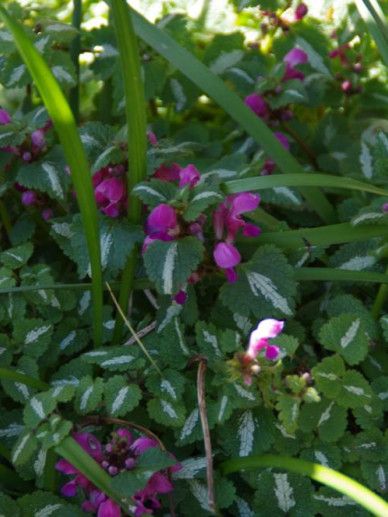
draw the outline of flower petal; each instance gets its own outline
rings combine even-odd
[[[121,517],[121,510],[119,505],[110,499],[105,500],[107,501],[102,502],[99,506],[98,510],[97,517]]]
[[[241,255],[235,246],[231,244],[222,242],[217,244],[214,250],[213,255],[215,261],[218,266],[225,269],[233,268],[235,266],[240,263],[241,259]]]
[[[308,56],[306,52],[299,48],[295,47],[286,54],[283,58],[283,62],[293,67],[300,64],[304,64],[308,62]]]

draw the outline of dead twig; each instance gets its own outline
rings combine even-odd
[[[125,342],[123,346],[133,345],[137,340],[142,338],[147,335],[151,332],[156,328],[156,321],[154,321],[142,329],[136,332],[136,337],[134,336],[129,339]]]
[[[197,373],[197,396],[199,412],[201,421],[207,465],[208,502],[210,510],[213,514],[217,515],[217,511],[215,499],[214,482],[214,476],[213,461],[211,440],[207,416],[206,403],[205,376],[207,366],[206,361],[203,357],[198,358],[199,361]]]

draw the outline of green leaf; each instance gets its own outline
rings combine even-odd
[[[347,424],[347,416],[345,408],[340,407],[333,401],[322,399],[320,402],[312,404],[304,404],[302,407],[298,423],[301,430],[306,433],[310,433],[315,430],[318,432],[320,439],[324,442],[336,442],[345,432]]]
[[[67,501],[52,493],[43,491],[36,491],[30,494],[27,494],[18,499],[18,504],[21,510],[21,515],[24,517],[43,517],[47,516],[54,517],[82,517],[83,513],[77,505],[68,503]]]
[[[177,371],[172,369],[167,369],[162,372],[162,378],[156,374],[148,374],[146,381],[147,388],[155,397],[162,396],[167,400],[175,401],[180,400],[183,394],[186,381],[184,376]]]
[[[82,414],[86,414],[92,412],[100,404],[102,397],[104,387],[102,378],[97,378],[93,380],[90,376],[86,376],[81,379],[79,384],[77,388],[76,405],[77,411]]]
[[[128,383],[125,377],[121,376],[114,376],[105,383],[104,392],[105,401],[109,415],[113,417],[124,416],[135,408],[139,403],[142,396],[140,388],[136,385]]]
[[[184,210],[183,216],[186,221],[193,221],[203,212],[208,208],[213,205],[220,203],[224,200],[224,195],[220,191],[217,185],[208,184],[206,183],[201,184],[193,189],[191,198],[188,207]]]
[[[388,377],[386,376],[382,376],[372,381],[372,388],[373,390],[376,394],[378,398],[382,403],[385,411],[388,411]]]
[[[137,356],[137,355],[133,349],[129,347],[120,347],[111,347],[104,349],[105,348],[99,350],[86,353],[81,356],[84,361],[90,364],[94,364],[98,365],[102,368],[112,371],[127,371],[130,365],[132,366]]]
[[[6,517],[7,515],[15,517],[20,517],[20,510],[18,506],[14,500],[9,496],[3,493],[0,493],[0,514],[5,516]]]
[[[279,394],[277,398],[276,406],[275,406],[279,413],[279,418],[282,423],[284,428],[288,433],[293,434],[297,430],[298,426],[298,419],[300,407],[300,400],[286,394]]]
[[[165,242],[161,241],[156,241],[149,245],[144,255],[144,261],[148,276],[154,282],[159,292],[163,294],[175,294],[186,284],[190,274],[194,271],[201,261],[203,257],[204,249],[202,244],[196,237],[187,237],[174,241]]]
[[[174,199],[177,193],[177,187],[172,183],[156,179],[151,179],[151,180],[137,184],[133,189],[133,194],[143,201],[149,208],[153,208],[162,203],[168,203]]]
[[[224,284],[221,289],[221,300],[232,312],[236,312],[244,316],[248,316],[252,314],[257,318],[265,318],[270,314],[274,317],[292,316],[294,308],[294,297],[296,293],[296,284],[294,280],[292,270],[282,252],[273,246],[261,246],[252,257],[250,261],[238,267],[238,282]]]
[[[13,448],[11,453],[11,457],[12,463],[16,466],[22,465],[28,461],[36,450],[38,446],[38,442],[31,432],[26,432],[22,433],[16,442]]]
[[[53,325],[40,319],[26,319],[19,321],[17,326],[14,331],[14,337],[16,342],[23,346],[23,351],[29,356],[36,358],[40,357],[46,351],[51,339],[53,329]]]
[[[8,249],[0,254],[0,260],[4,265],[6,267],[12,270],[17,269],[21,267],[27,263],[33,252],[33,245],[30,243],[26,243],[16,247]]]
[[[51,71],[20,25],[7,12],[4,7],[0,5],[0,16],[12,34],[18,50],[30,72],[35,84],[39,91],[62,144],[67,162],[70,166],[71,174],[75,187],[79,204],[87,241],[88,250],[91,262],[92,276],[92,290],[94,302],[94,337],[96,346],[101,343],[102,324],[102,278],[100,264],[99,234],[97,218],[97,212],[87,160],[78,134],[73,116],[65,97]]]
[[[32,429],[36,428],[41,422],[47,418],[49,414],[53,412],[56,407],[56,403],[55,399],[51,398],[50,393],[44,393],[33,396],[30,400],[24,409],[24,422],[27,428]]]
[[[325,358],[313,368],[311,371],[317,387],[324,395],[331,399],[336,399],[341,390],[341,381],[345,371],[345,366],[343,361],[340,356],[336,355]]]
[[[64,419],[58,415],[53,414],[50,418],[48,422],[40,425],[37,431],[36,435],[45,450],[60,445],[65,438],[69,435],[73,427],[73,423],[69,421]]]
[[[361,374],[354,370],[347,370],[344,375],[342,381],[341,392],[339,393],[337,401],[340,406],[354,408],[363,406],[371,402],[373,393],[369,384]]]
[[[332,318],[320,329],[319,336],[319,340],[326,349],[334,351],[340,354],[348,364],[353,365],[357,364],[364,359],[368,352],[369,338],[366,332],[365,326],[361,317],[353,314],[343,314],[339,316]]]
[[[140,455],[136,467],[138,469],[142,469],[145,471],[151,471],[155,472],[158,471],[163,470],[177,463],[167,452],[155,447],[150,448]]]
[[[170,427],[181,427],[184,421],[186,412],[185,408],[180,401],[176,402],[172,402],[171,399],[158,398],[150,400],[147,404],[147,408],[150,418],[151,418],[158,423]]]
[[[379,462],[362,462],[361,467],[364,479],[366,480],[368,484],[373,490],[377,490],[383,494],[387,491],[388,469],[388,460]]]

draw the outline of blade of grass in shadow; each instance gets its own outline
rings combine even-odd
[[[58,83],[44,60],[25,33],[22,26],[9,15],[4,7],[0,5],[0,16],[12,34],[17,48],[31,75],[52,120],[63,148],[66,159],[71,171],[71,175],[75,188],[80,209],[83,226],[86,237],[91,267],[92,281],[94,336],[94,342],[97,347],[101,344],[102,336],[102,276],[100,260],[100,245],[97,213],[88,162],[79,136],[72,112]]]
[[[379,496],[360,483],[347,476],[337,471],[319,464],[285,456],[265,455],[261,456],[252,456],[244,458],[233,458],[219,465],[224,475],[249,469],[270,468],[278,468],[308,476],[312,479],[332,488],[337,491],[352,499],[374,515],[381,517],[388,515],[388,504]]]
[[[169,35],[150,23],[136,11],[130,8],[135,30],[139,37],[170,62],[218,104],[251,136],[262,146],[264,150],[277,164],[284,173],[300,173],[304,171],[290,153],[286,151],[263,121],[252,112],[234,92],[230,90],[220,78],[213,73],[189,52],[174,41]],[[332,207],[322,192],[316,189],[300,187],[300,191],[307,201],[312,209],[318,213],[324,222],[330,223],[335,221],[335,214]]]
[[[132,196],[131,192],[135,185],[146,177],[146,119],[144,89],[141,72],[137,41],[132,22],[131,15],[125,0],[112,0],[111,5],[116,38],[119,51],[125,96],[126,118],[128,129],[128,167],[127,178],[128,200],[128,218],[131,223],[139,224],[141,217],[141,203],[136,197]],[[128,261],[122,276],[119,297],[119,305],[125,314],[127,310],[129,297],[133,286],[138,251],[135,247]],[[113,342],[119,342],[123,327],[123,320],[117,312]]]
[[[49,385],[40,380],[35,378],[11,369],[2,367],[0,370],[0,380],[12,381],[24,384],[27,386],[41,390],[47,390],[49,387]]]
[[[70,100],[69,100],[75,120],[78,122],[79,120],[79,103],[80,75],[79,56],[81,48],[81,37],[80,30],[82,18],[82,0],[73,0],[73,8],[72,25],[78,32],[71,44],[70,53],[71,59],[75,68],[76,76],[76,82],[75,86],[71,89],[70,94]]]
[[[335,282],[339,281],[350,282],[354,282],[381,283],[388,284],[388,275],[383,273],[379,273],[364,271],[354,271],[331,268],[304,267],[306,268],[295,268],[294,275],[295,279],[299,281],[331,281]]]
[[[324,226],[313,228],[303,228],[295,230],[288,230],[281,232],[264,232],[257,238],[252,238],[248,241],[240,241],[241,245],[257,247],[262,244],[273,244],[285,249],[302,248],[306,248],[306,242],[312,246],[329,246],[334,244],[338,244],[366,240],[375,237],[383,237],[387,235],[387,228],[383,225],[377,225],[353,226],[348,223],[340,223],[340,224]]]
[[[383,189],[354,179],[323,174],[295,174],[273,175],[247,178],[229,181],[224,183],[224,189],[227,194],[266,189],[284,186],[292,187],[309,186],[346,189],[355,190],[372,193],[377,195],[388,196],[388,190]]]
[[[377,46],[383,61],[387,67],[388,65],[388,27],[384,17],[379,15],[379,13],[375,8],[371,1],[367,0],[354,0],[359,13],[365,24],[370,34],[374,40]],[[379,9],[379,5],[374,2],[375,6]]]

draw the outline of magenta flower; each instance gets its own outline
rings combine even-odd
[[[179,187],[181,188],[187,185],[191,188],[192,188],[199,182],[200,178],[200,174],[196,167],[192,164],[189,164],[184,168],[179,171]]]
[[[277,337],[282,332],[284,325],[283,321],[272,319],[265,319],[260,322],[254,331],[250,334],[249,344],[246,355],[252,359],[256,359],[261,350],[265,350],[265,355],[267,359],[274,360],[279,356],[279,349],[277,346],[269,344],[268,339]]]
[[[142,437],[134,440],[132,435],[127,429],[123,428],[113,433],[113,439],[104,446],[90,433],[74,433],[74,437],[84,450],[99,463],[110,476],[114,476],[121,472],[131,470],[136,466],[138,458],[147,450],[159,446],[156,441],[147,437]],[[80,489],[86,497],[81,508],[86,512],[91,512],[100,517],[121,517],[121,510],[119,505],[108,497],[85,478],[78,470],[65,460],[61,459],[56,463],[56,469],[66,475],[71,475],[75,477],[63,486],[61,492],[65,497],[74,497]],[[153,514],[153,510],[161,507],[157,494],[167,493],[173,490],[173,486],[166,473],[162,472],[155,472],[148,481],[145,487],[134,494],[133,499],[136,508],[135,513],[138,517],[148,514]],[[180,470],[181,465],[177,464],[171,467],[171,473]]]
[[[264,164],[263,169],[261,173],[261,175],[270,175],[274,171],[276,166],[275,162],[271,159],[267,159]],[[290,145],[287,136],[280,132],[275,132],[274,134],[277,139],[280,143],[287,151],[290,149]]]
[[[154,132],[152,131],[147,131],[147,136],[149,143],[153,146],[157,146],[158,144],[158,140]]]
[[[253,93],[245,97],[244,102],[255,114],[261,118],[267,118],[269,115],[269,108],[266,102],[263,97],[256,93]]]
[[[215,246],[213,254],[214,259],[217,265],[221,268],[225,270],[225,273],[229,282],[235,282],[237,279],[237,274],[234,267],[241,262],[241,256],[236,247],[232,244],[221,242]]]
[[[146,229],[149,236],[154,239],[165,240],[174,240],[174,235],[177,225],[177,216],[174,208],[166,204],[160,204],[152,210],[147,219]]]
[[[42,218],[46,221],[50,220],[53,217],[54,213],[52,209],[50,208],[45,208],[41,213]]]
[[[159,179],[163,181],[176,181],[180,179],[179,173],[180,173],[181,168],[178,164],[174,163],[169,166],[163,165],[162,165],[157,169],[156,170],[153,176],[154,178]]]
[[[11,118],[8,112],[4,109],[0,109],[0,125],[6,125],[10,123],[11,122]]]
[[[295,67],[301,64],[304,64],[308,62],[308,55],[301,49],[296,47],[291,50],[284,56],[283,61],[286,65],[286,69],[282,80],[286,81],[291,79],[295,79],[304,80],[304,74]]]
[[[92,179],[93,183],[95,197],[98,207],[103,213],[109,217],[115,218],[122,214],[125,211],[127,198],[125,181],[124,176],[125,169],[123,165],[117,165],[112,167],[108,166],[101,169],[95,173]]]
[[[244,236],[255,237],[259,235],[261,231],[258,227],[244,221],[241,216],[244,213],[252,211],[258,207],[260,200],[260,196],[247,192],[228,196],[227,196],[226,200],[218,206],[213,215],[213,223],[215,234],[217,239],[222,240],[225,229],[227,233],[225,241],[230,242],[234,242],[238,231],[241,227]]]
[[[22,204],[26,206],[30,206],[35,205],[38,201],[38,197],[36,191],[27,190],[26,191],[22,193],[21,200]]]
[[[298,21],[302,20],[306,15],[308,12],[308,8],[306,4],[302,3],[301,3],[296,7],[295,12],[295,20]]]
[[[388,203],[384,203],[382,206],[382,210],[384,213],[388,213]]]
[[[348,95],[352,93],[353,91],[353,87],[351,81],[347,80],[346,80],[341,83],[341,89],[343,93]]]

